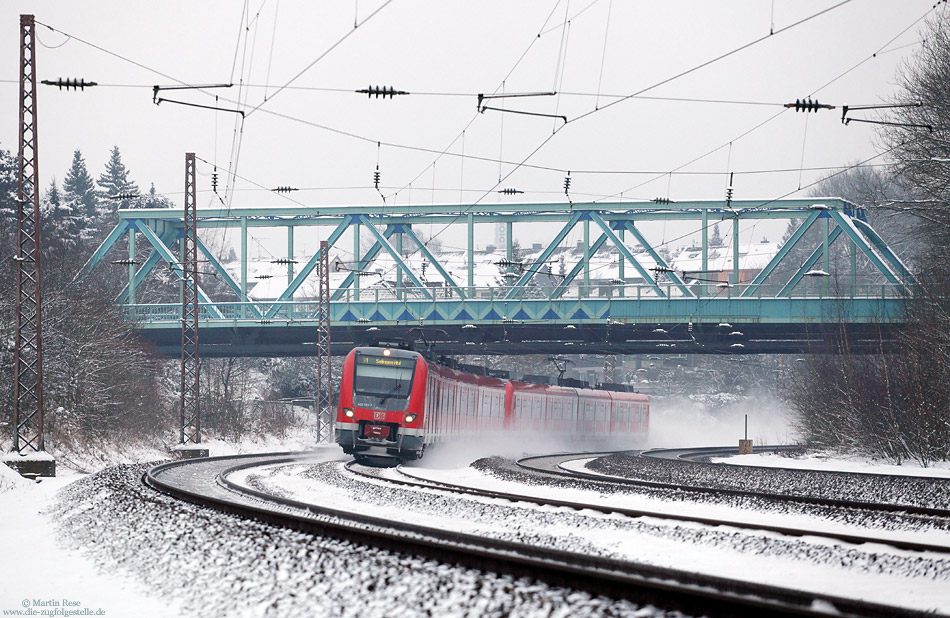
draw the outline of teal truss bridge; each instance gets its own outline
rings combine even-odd
[[[201,356],[273,356],[314,354],[318,304],[313,275],[320,257],[318,239],[329,241],[332,349],[335,355],[359,344],[409,339],[442,354],[661,353],[795,353],[825,351],[845,342],[853,350],[876,350],[900,328],[904,303],[914,280],[908,269],[868,223],[864,209],[837,198],[760,201],[613,202],[198,209]],[[119,222],[77,275],[80,279],[98,268],[128,267],[128,283],[116,300],[129,320],[165,354],[179,354],[182,209],[130,209],[119,212]],[[257,236],[263,234],[280,247],[262,259]],[[691,245],[673,250],[671,242],[656,241],[661,231]],[[786,241],[769,243],[759,238],[767,227],[776,238],[788,229]],[[515,238],[550,239],[521,245]]]

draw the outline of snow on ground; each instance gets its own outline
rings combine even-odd
[[[0,566],[0,611],[25,609],[28,605],[37,612],[43,609],[87,609],[94,613],[102,609],[107,617],[135,616],[141,618],[164,618],[177,615],[179,610],[175,603],[148,595],[146,583],[133,581],[126,573],[107,573],[100,571],[95,561],[84,555],[80,545],[63,543],[49,519],[48,514],[57,491],[82,477],[68,471],[65,475],[36,482],[19,483],[11,490],[0,493],[0,547],[4,547]],[[0,478],[7,479],[6,466],[1,464]],[[66,606],[66,602],[80,604]]]
[[[18,474],[18,473],[8,466],[0,462],[0,494],[32,483],[31,482]]]
[[[57,477],[43,479],[38,483],[25,479],[0,462],[0,546],[4,551],[0,566],[0,611],[23,609],[26,599],[37,612],[43,609],[103,609],[111,617],[165,618],[182,614],[177,602],[154,597],[145,581],[131,579],[125,570],[114,574],[114,565],[102,565],[89,558],[82,545],[65,541],[50,520],[49,512],[62,505],[58,491],[87,476],[76,471],[96,470],[134,462],[153,462],[169,458],[168,451],[152,445],[138,443],[120,447],[103,445],[86,450],[83,454],[57,455]],[[315,438],[308,427],[280,438],[247,439],[234,443],[214,439],[204,443],[212,455],[299,450],[312,447]],[[52,599],[61,605],[34,605],[34,600],[41,603]],[[134,540],[125,539],[131,553],[135,551]],[[64,606],[65,601],[80,602],[79,606]],[[95,509],[95,503],[85,508]]]
[[[950,530],[938,529],[928,526],[900,527],[873,521],[858,522],[821,516],[798,508],[763,509],[748,501],[741,502],[729,501],[718,503],[685,499],[670,500],[666,492],[615,492],[587,489],[583,483],[543,484],[530,485],[505,479],[468,466],[438,469],[426,467],[425,462],[420,462],[406,471],[413,476],[439,483],[531,496],[600,505],[608,507],[705,518],[717,518],[738,523],[761,525],[777,525],[831,533],[858,534],[873,534],[881,538],[926,543],[950,545]],[[595,458],[583,457],[566,463],[563,468],[598,474],[584,465]],[[397,471],[384,471],[381,476],[397,478],[401,476]]]
[[[847,457],[839,454],[825,453],[807,453],[803,455],[790,456],[786,454],[766,453],[753,454],[728,457],[713,458],[712,462],[737,465],[788,468],[794,469],[835,471],[922,477],[950,478],[950,462],[938,462],[925,469],[914,462],[905,462],[901,465],[889,464],[859,456]]]
[[[577,618],[608,616],[643,618],[669,615],[653,608],[546,585],[528,578],[517,579],[285,529],[185,503],[150,490],[139,482],[145,466],[125,466],[109,469],[68,486],[53,515],[64,535],[85,549],[103,568],[118,569],[152,585],[163,598],[176,599],[183,614],[169,612],[166,616],[217,616],[239,618],[353,618],[505,616],[524,618]]]
[[[882,545],[859,547],[811,537],[799,538],[645,517],[635,518],[466,496],[449,495],[442,491],[396,488],[382,481],[358,478],[343,470],[339,461],[314,464],[294,464],[242,471],[232,476],[232,480],[314,504],[450,530],[519,541],[530,544],[642,562],[660,566],[718,574],[725,577],[805,589],[888,604],[902,598],[901,604],[926,610],[950,611],[950,598],[945,594],[950,582],[950,561],[938,554],[930,555],[892,549]],[[766,523],[777,524],[775,518],[759,515]]]
[[[402,615],[473,615],[482,611],[524,616],[661,614],[656,611],[491,575],[354,547],[236,519],[183,504],[138,486],[142,468],[125,466],[87,477],[70,472],[68,460],[58,459],[59,477],[34,483],[0,469],[0,545],[5,551],[0,566],[0,610],[22,609],[23,602],[68,601],[109,616],[160,617],[186,615],[259,616],[390,616],[393,598],[419,599],[417,606],[404,605]],[[286,492],[322,501],[335,508],[357,508],[367,512],[547,545],[768,581],[927,609],[950,612],[950,562],[941,556],[870,547],[841,546],[815,539],[797,539],[646,518],[636,519],[447,496],[431,491],[420,494],[350,477],[334,463],[305,475],[259,473],[255,482],[280,486]],[[449,446],[432,452],[410,472],[433,480],[617,506],[719,516],[784,525],[813,525],[821,529],[855,531],[847,522],[815,520],[806,514],[759,512],[754,504],[729,505],[628,494],[602,494],[579,488],[536,486],[502,479],[468,466],[475,459],[499,450],[510,456],[525,454],[524,440],[502,444]],[[212,455],[311,449],[313,432],[303,431],[281,440],[208,441]],[[881,531],[882,535],[945,543],[950,531],[918,528]],[[791,467],[789,458],[761,454],[728,462]],[[128,460],[152,460],[165,456],[161,449],[133,448],[119,455]],[[823,459],[820,468],[853,470],[854,460]],[[94,453],[77,464],[100,467],[109,462]],[[532,444],[532,450],[566,450],[569,445]],[[859,471],[882,471],[864,462],[858,462]]]
[[[928,526],[912,528],[888,525],[886,529],[881,527],[881,522],[867,521],[858,522],[819,516],[814,513],[795,507],[784,510],[773,508],[768,510],[758,508],[748,501],[715,503],[709,501],[671,500],[660,492],[609,492],[584,488],[583,484],[575,482],[574,487],[543,484],[532,485],[506,480],[470,467],[434,469],[419,465],[406,471],[413,476],[431,481],[501,492],[601,505],[609,507],[706,518],[717,518],[738,523],[762,525],[778,525],[830,533],[873,534],[881,538],[945,545],[950,547],[950,530],[936,529]],[[563,468],[591,474],[601,474],[584,466],[595,458],[585,457],[565,463]]]

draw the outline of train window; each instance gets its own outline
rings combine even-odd
[[[416,358],[387,358],[361,354],[357,354],[355,365],[354,390],[354,406],[375,410],[405,411],[408,407],[416,362]]]

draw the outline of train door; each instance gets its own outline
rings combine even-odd
[[[432,419],[434,407],[433,401],[435,396],[437,379],[435,373],[430,371],[427,377],[423,410],[423,417],[422,428],[425,435],[431,435],[432,431]]]
[[[465,383],[462,387],[462,429],[464,433],[470,432],[471,414],[471,386]]]
[[[467,430],[469,433],[475,430],[475,423],[477,412],[477,408],[476,387],[473,385],[467,385],[468,396],[467,417]]]
[[[449,432],[453,435],[458,434],[459,422],[459,410],[458,406],[459,394],[459,383],[454,381],[453,380],[449,398],[449,409],[452,413],[452,420],[449,426]]]
[[[607,403],[602,400],[596,400],[595,409],[596,407],[595,431],[600,435],[606,434],[607,430]]]
[[[452,412],[451,405],[451,382],[447,379],[443,377],[441,384],[441,399],[442,401],[440,413],[440,421],[443,436],[447,436],[451,431],[451,416]]]
[[[577,434],[579,430],[577,397],[573,394],[565,399],[568,410],[569,431],[573,434]]]

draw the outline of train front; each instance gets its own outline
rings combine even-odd
[[[358,460],[381,457],[404,461],[421,457],[424,445],[423,416],[427,370],[426,363],[419,353],[405,350],[375,347],[357,347],[348,354],[344,362],[338,410],[335,425],[335,440],[347,454],[352,454]]]

